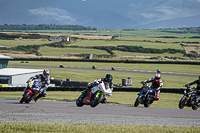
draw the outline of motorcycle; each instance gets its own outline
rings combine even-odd
[[[140,93],[138,93],[138,97],[137,97],[135,102],[134,105],[136,107],[140,106],[138,105],[140,104],[144,104],[144,107],[148,107],[152,104],[154,100],[154,96],[155,94],[154,92],[148,84],[144,82],[141,82],[142,86],[143,85],[141,89]]]
[[[97,85],[93,87],[92,88],[87,90],[88,91],[83,91],[82,93],[76,101],[76,105],[79,107],[82,107],[84,105],[90,105],[91,107],[95,107],[100,103],[102,102],[104,98],[108,95],[108,96],[112,95],[112,91],[109,87],[109,84],[106,84],[108,83],[103,81],[101,82]]]
[[[34,98],[41,93],[41,89],[43,85],[42,82],[39,82],[38,79],[34,79],[29,81],[28,82],[28,83],[23,95],[23,96],[20,101],[20,103],[24,103],[22,102],[29,103],[32,99],[36,99]]]
[[[181,99],[179,103],[179,109],[183,109],[185,106],[190,107],[192,107],[193,110],[197,110],[200,105],[198,104],[200,104],[198,99],[197,98],[196,91],[196,89],[195,88],[191,88],[188,86],[187,85],[187,89],[184,90],[184,95]],[[196,102],[196,98],[198,100]],[[197,102],[197,104],[195,103]]]

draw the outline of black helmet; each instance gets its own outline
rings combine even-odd
[[[107,74],[105,78],[105,81],[111,82],[113,79],[112,75],[111,74]]]

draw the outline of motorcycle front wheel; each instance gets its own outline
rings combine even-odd
[[[29,96],[31,93],[29,91],[25,94],[24,99],[25,103],[29,103],[31,101],[31,97],[30,99]]]
[[[104,95],[103,97],[103,94],[99,94],[100,95],[96,96],[97,94],[95,94],[91,100],[90,106],[92,107],[96,107],[103,99]]]
[[[23,103],[24,102],[24,98],[22,97],[20,101],[20,103]]]
[[[179,104],[179,109],[183,109],[185,106],[187,101],[187,97],[185,96],[183,96],[180,101]]]
[[[140,94],[136,99],[135,104],[134,102],[134,107],[138,107],[140,103],[141,98]]]
[[[20,101],[20,103],[26,102],[27,103],[26,101],[28,100],[30,94],[29,90],[28,92],[24,94]]]
[[[77,100],[76,99],[76,104],[78,107],[82,107],[84,105],[83,102],[84,94],[81,94]]]
[[[153,99],[152,101],[149,95],[148,95],[145,100],[144,107],[148,107],[147,108],[153,103]]]

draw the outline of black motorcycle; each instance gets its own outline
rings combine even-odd
[[[182,109],[186,106],[188,107],[192,107],[193,110],[197,110],[199,106],[198,104],[199,104],[198,100],[199,101],[196,94],[197,93],[195,88],[190,88],[189,86],[185,86],[188,88],[184,90],[184,95],[181,99],[179,103],[179,108]]]
[[[140,103],[141,104],[144,104],[144,107],[148,107],[153,103],[154,99],[154,92],[148,84],[144,82],[142,82],[140,83],[144,86],[141,88],[140,94],[139,92],[137,99],[136,97],[136,100],[134,104],[135,107],[138,107]]]

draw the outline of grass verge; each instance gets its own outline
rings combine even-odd
[[[5,133],[38,133],[36,132],[45,133],[108,133],[106,132],[113,133],[142,133],[140,132],[149,133],[198,133],[200,132],[200,128],[198,127],[172,127],[160,126],[156,126],[144,125],[146,126],[140,125],[84,125],[64,124],[54,124],[28,123],[0,123],[0,132]]]

